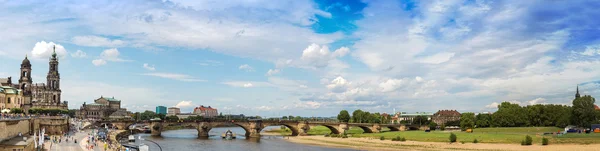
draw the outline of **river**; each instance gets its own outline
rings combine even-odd
[[[350,151],[346,149],[330,148],[293,143],[282,140],[286,138],[279,136],[262,136],[260,139],[256,138],[250,138],[248,139],[243,136],[245,132],[241,127],[225,127],[223,128],[214,128],[209,132],[210,136],[208,139],[197,139],[197,130],[193,129],[170,130],[162,132],[161,137],[154,137],[149,134],[136,134],[136,139],[140,136],[145,140],[150,140],[156,142],[161,146],[163,151],[187,151],[210,150],[223,150],[236,151],[240,150],[265,151],[345,151]],[[231,140],[225,140],[220,137],[223,132],[228,130],[232,130],[237,136],[237,139]],[[140,141],[149,146],[151,151],[158,151],[159,149],[157,145],[147,141]],[[268,127],[264,129],[269,129],[274,127]]]

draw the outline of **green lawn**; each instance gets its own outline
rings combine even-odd
[[[518,127],[514,128],[481,128],[475,129],[473,133],[469,133],[457,131],[453,132],[457,135],[458,142],[464,141],[466,143],[471,143],[475,138],[481,143],[505,143],[518,144],[524,139],[526,135],[530,135],[533,139],[533,144],[541,144],[542,137],[544,137],[548,138],[551,144],[573,143],[574,144],[585,144],[600,143],[600,133],[584,134],[569,134],[561,136],[546,135],[542,136],[543,132],[556,132],[564,129],[553,127]],[[391,139],[398,136],[404,137],[408,140],[415,141],[447,142],[450,134],[448,131],[434,131],[430,132],[418,131],[395,131],[393,132],[383,128],[382,133],[363,133],[362,129],[355,127],[351,127],[347,133],[352,137],[369,137],[377,139],[383,135],[386,139]],[[323,126],[319,126],[311,128],[308,133],[311,135],[323,135],[331,132],[329,129]],[[280,133],[283,135],[290,135],[291,131],[275,131]]]

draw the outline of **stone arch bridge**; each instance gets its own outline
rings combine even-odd
[[[307,132],[312,128],[318,126],[324,126],[330,129],[332,134],[343,134],[351,127],[359,127],[366,133],[380,133],[382,128],[386,127],[390,129],[390,131],[401,131],[419,129],[425,129],[429,127],[425,125],[423,126],[414,125],[394,124],[361,123],[350,123],[328,122],[299,121],[275,120],[236,121],[196,121],[174,122],[158,120],[154,121],[139,122],[133,121],[99,121],[94,124],[111,124],[121,130],[127,129],[134,124],[145,124],[150,126],[152,136],[160,136],[164,127],[173,126],[180,126],[197,129],[199,138],[205,138],[209,136],[209,132],[212,128],[217,127],[236,125],[244,129],[246,137],[260,137],[260,132],[265,128],[269,126],[285,126],[292,131],[292,136],[307,135]]]

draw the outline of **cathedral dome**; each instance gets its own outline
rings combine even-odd
[[[26,58],[22,61],[22,65],[31,65],[29,60],[28,59],[27,55]]]

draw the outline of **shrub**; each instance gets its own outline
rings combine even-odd
[[[405,137],[402,137],[401,136],[400,141],[405,142],[406,141]]]
[[[340,137],[343,138],[348,138],[347,134],[346,133],[342,133],[344,134]]]
[[[525,140],[522,141],[521,145],[532,145],[532,139],[528,134],[525,139]]]
[[[475,144],[479,142],[476,138],[475,140],[474,138],[473,143],[475,143]]]
[[[443,124],[440,126],[440,130],[443,131],[445,130],[445,124]]]
[[[392,141],[400,141],[401,139],[401,137],[399,136],[394,137],[396,138],[392,138]]]
[[[330,137],[330,135],[328,134],[324,134],[324,137]]]
[[[453,133],[451,133],[449,139],[450,143],[452,143],[456,142],[457,138],[457,136]]]
[[[461,140],[461,144],[464,144],[466,142],[462,141]]]
[[[548,139],[546,138],[542,138],[542,145],[548,145]]]
[[[386,137],[382,136],[381,135],[380,140],[385,140],[385,138]]]
[[[329,136],[333,137],[337,137],[339,135],[337,134],[332,134]]]

